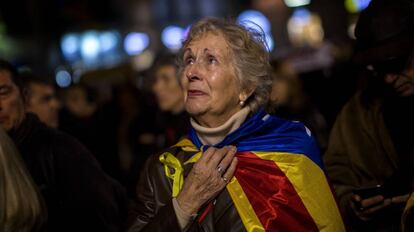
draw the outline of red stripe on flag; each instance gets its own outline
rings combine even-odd
[[[238,162],[238,166],[235,175],[260,221],[267,231],[319,231],[314,221],[305,207],[300,197],[297,193],[287,177],[279,168],[275,162],[261,159],[251,152],[237,152]]]

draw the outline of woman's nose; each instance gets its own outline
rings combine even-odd
[[[197,80],[201,79],[200,71],[200,67],[199,67],[198,63],[194,63],[189,65],[188,64],[186,72],[186,76],[190,81],[193,80]]]

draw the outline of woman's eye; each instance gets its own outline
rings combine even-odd
[[[191,57],[189,57],[185,59],[185,63],[186,65],[191,64],[195,63],[194,62],[194,59]]]
[[[218,61],[217,60],[214,56],[210,56],[209,58],[208,56],[208,61],[210,64],[214,64]]]

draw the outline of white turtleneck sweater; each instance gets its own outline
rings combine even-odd
[[[236,113],[231,117],[222,125],[216,128],[212,128],[204,127],[200,125],[193,119],[190,120],[192,126],[195,130],[202,144],[207,145],[212,145],[216,144],[220,142],[229,134],[239,128],[241,124],[245,121],[250,112],[250,107],[246,106]],[[176,198],[173,198],[173,205],[179,224],[182,229],[188,224],[191,218],[197,215],[192,215],[182,210],[177,201]]]
[[[229,134],[237,129],[245,120],[250,112],[249,107],[244,107],[227,120],[224,124],[218,127],[212,128],[204,127],[200,125],[193,119],[190,120],[192,127],[195,129],[200,140],[204,145],[212,145],[216,144],[220,142]]]

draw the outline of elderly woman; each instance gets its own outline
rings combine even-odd
[[[186,111],[191,115],[191,130],[188,137],[159,155],[154,156],[147,161],[137,188],[137,204],[133,223],[129,231],[329,231],[343,231],[343,225],[333,196],[321,167],[321,163],[315,143],[307,129],[299,122],[286,121],[269,115],[264,110],[268,100],[271,86],[268,56],[260,33],[250,31],[238,24],[217,19],[206,19],[194,24],[184,44],[179,57],[180,65],[179,76],[185,95],[184,99]]]

